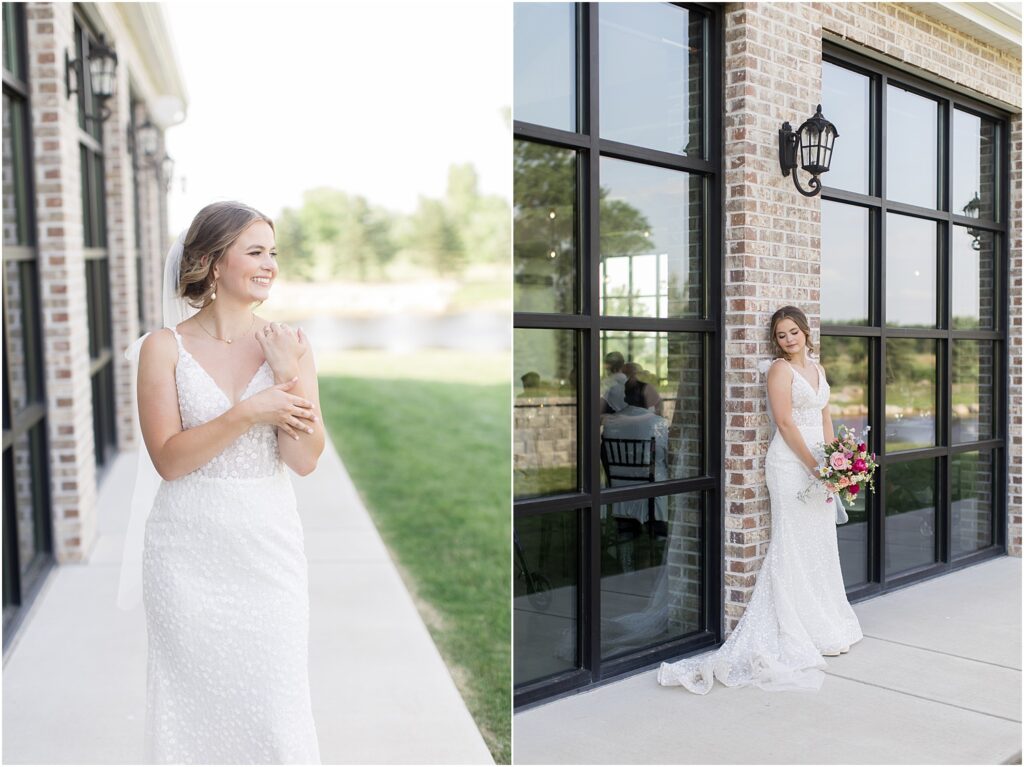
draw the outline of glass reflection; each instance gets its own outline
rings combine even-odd
[[[695,156],[702,155],[703,111],[703,16],[669,4],[639,3],[599,3],[600,131],[602,138],[673,153]]]
[[[637,508],[624,504],[605,505],[601,513],[601,653],[606,659],[701,630],[702,556],[702,506],[700,493],[684,493],[643,500]]]
[[[25,137],[24,133],[26,112],[24,102],[11,98],[4,92],[2,116],[3,122],[2,151],[3,165],[2,174],[3,196],[3,245],[23,245],[30,243],[29,206],[27,180]]]
[[[993,527],[994,451],[979,452],[974,451],[951,456],[952,504],[951,551],[953,558],[993,545]]]
[[[951,249],[951,283],[952,329],[993,329],[995,325],[995,271],[996,235],[986,231],[953,225]]]
[[[522,329],[518,328],[514,330],[514,364],[513,381],[516,393],[514,403],[514,497],[519,499],[577,490],[577,444],[578,422],[577,389],[577,340],[574,330]]]
[[[513,213],[514,283],[514,311],[527,312],[571,313],[576,310],[577,207],[576,200],[577,156],[573,151],[527,141],[514,141],[514,209]]]
[[[933,446],[935,442],[936,375],[936,361],[937,341],[930,339],[889,338],[886,343],[885,440],[887,452]]]
[[[578,667],[577,646],[578,530],[578,510],[571,510],[528,517],[516,520],[514,528],[514,584],[513,588],[514,682],[517,686]]]
[[[991,220],[997,219],[996,186],[998,161],[997,154],[997,125],[995,121],[968,113],[959,109],[954,109],[953,123],[951,211],[956,214]]]
[[[515,120],[571,131],[576,128],[575,11],[572,3],[531,3],[513,2],[514,46],[514,88],[513,111]]]
[[[828,324],[863,325],[868,321],[868,282],[869,212],[866,208],[824,200],[821,204],[821,323]]]
[[[601,337],[601,356],[604,364],[601,383],[601,420],[602,486],[616,486],[696,476],[702,473],[703,458],[702,402],[703,356],[701,335],[692,333],[603,331]]]
[[[13,444],[14,492],[17,514],[17,540],[20,571],[24,576],[33,562],[38,547],[35,522],[36,496],[32,473],[33,454],[31,437],[32,431],[21,433],[16,437]]]
[[[994,393],[994,343],[989,340],[953,340],[952,377],[952,401],[951,430],[953,443],[962,443],[992,438],[995,408]]]
[[[868,423],[868,391],[869,381],[868,358],[868,339],[864,338],[823,335],[821,339],[821,362],[826,371],[831,393],[829,404],[834,431],[838,433],[840,425],[844,424],[863,436]],[[838,542],[844,582],[848,588],[868,581],[868,541],[867,492],[860,493],[854,506],[844,502],[850,520],[837,528]]]
[[[886,325],[896,327],[936,327],[937,299],[936,254],[937,226],[935,222],[889,213],[886,220]]]
[[[842,151],[834,154],[829,172],[822,178],[825,185],[854,192],[869,194],[870,144],[870,78],[828,62],[822,62],[822,110],[836,126],[842,126]],[[827,231],[823,224],[822,231]]]
[[[886,125],[886,195],[888,199],[929,208],[938,208],[937,185],[937,142],[938,104],[932,100],[890,84],[887,88]]]
[[[935,487],[936,465],[934,459],[905,462],[887,466],[885,486],[886,497],[885,542],[884,563],[887,575],[892,576],[910,569],[935,562]]]
[[[601,250],[600,295],[603,315],[642,317],[694,317],[702,315],[703,211],[703,180],[697,175],[609,158],[601,158],[600,244]]]

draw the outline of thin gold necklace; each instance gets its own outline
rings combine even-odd
[[[204,331],[213,338],[217,340],[230,344],[234,341],[230,338],[221,338],[211,333],[207,330],[197,318],[197,322]],[[248,330],[251,330],[255,320],[255,315],[251,314],[252,319]]]

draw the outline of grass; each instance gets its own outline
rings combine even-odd
[[[389,549],[497,764],[511,763],[510,590],[510,481],[509,354],[486,354],[433,350],[404,355],[370,351],[340,352],[318,358],[321,404],[327,429]]]

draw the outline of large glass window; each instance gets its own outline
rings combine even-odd
[[[38,251],[36,245],[31,158],[30,113],[27,81],[25,4],[4,3],[3,8],[4,49],[3,54],[3,278],[2,282],[3,372],[3,620],[5,648],[12,634],[7,630],[19,608],[41,582],[41,577],[51,561],[51,526],[48,490],[47,412],[43,370]]]
[[[115,393],[113,375],[112,325],[110,313],[109,261],[107,249],[105,175],[102,139],[101,102],[94,94],[88,66],[79,66],[77,74],[78,92],[79,148],[86,290],[95,455],[98,468],[107,465],[116,447]],[[76,14],[75,23],[75,41],[77,62],[86,61],[95,39],[84,20]]]
[[[717,594],[717,522],[710,512],[720,506],[720,438],[716,424],[720,408],[719,263],[707,222],[717,222],[719,177],[706,136],[718,137],[720,62],[709,68],[718,16],[714,10],[648,3],[522,4],[515,5],[514,200],[514,425],[516,577],[514,648],[517,705],[714,642],[719,632],[718,604],[706,604],[705,594]]]
[[[884,65],[826,45],[823,69],[823,110],[842,124],[835,157],[847,156],[854,166],[838,164],[839,174],[822,177],[821,355],[832,385],[832,423],[871,429],[867,441],[882,463],[874,494],[865,492],[838,533],[844,580],[852,596],[867,596],[946,569],[955,561],[997,555],[1004,545],[1005,479],[999,458],[1005,451],[1005,412],[998,412],[1006,384],[1006,224],[1005,197],[1007,116]]]

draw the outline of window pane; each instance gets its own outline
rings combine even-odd
[[[702,337],[694,333],[602,331],[601,354],[604,365],[601,384],[602,402],[602,486],[608,486],[608,474],[612,475],[611,487],[653,481],[675,479],[701,475],[703,465],[703,391]],[[654,442],[653,456],[649,448],[652,438]]]
[[[24,39],[23,34],[23,28],[20,22],[21,13],[23,13],[23,7],[18,4],[8,2],[2,4],[3,22],[3,67],[20,79],[24,79],[24,73],[22,63]]]
[[[951,283],[952,329],[993,329],[995,325],[995,255],[997,251],[997,236],[990,232],[955,225],[952,230],[951,261]]]
[[[936,357],[937,341],[930,339],[899,339],[889,338],[886,345],[885,435],[886,451],[891,452],[935,445],[936,373]]]
[[[886,237],[886,322],[887,326],[918,327],[936,327],[937,302],[936,251],[938,225],[934,222],[896,214],[888,214]]]
[[[35,511],[37,504],[34,492],[36,488],[33,479],[33,454],[31,442],[31,431],[20,433],[16,438],[12,448],[13,454],[17,516],[19,562],[21,574],[25,574],[31,565],[38,547],[36,538]]]
[[[3,169],[2,173],[3,191],[3,245],[28,245],[33,239],[29,219],[31,203],[28,196],[28,174],[26,142],[26,103],[3,93],[3,136],[2,141]]]
[[[935,562],[935,480],[936,464],[934,459],[894,464],[887,467],[885,486],[886,497],[885,548],[884,558],[886,573],[890,576],[920,566]]]
[[[515,141],[514,148],[514,291],[515,312],[571,313],[576,310],[577,211],[576,204],[577,155],[573,151],[526,141]]]
[[[954,340],[953,344],[952,403],[951,431],[953,443],[961,443],[992,438],[995,412],[994,381],[994,342],[981,340]]]
[[[601,313],[605,315],[643,317],[700,317],[703,310],[703,179],[693,174],[609,158],[602,158],[600,224],[601,267],[600,280]]]
[[[37,334],[39,318],[39,312],[36,300],[37,281],[35,263],[31,261],[10,261],[4,263],[4,286],[6,315],[4,319],[4,328],[7,335],[5,348],[8,356],[8,400],[14,414],[33,403],[44,400],[42,379],[40,342]]]
[[[955,557],[992,545],[993,541],[993,495],[995,468],[994,451],[958,453],[951,458],[952,499],[951,554]]]
[[[578,667],[576,648],[578,627],[577,608],[579,530],[577,510],[528,517],[516,520],[514,532],[514,591],[513,596],[514,654],[514,684],[519,685]]]
[[[868,285],[869,211],[865,208],[823,200],[821,206],[821,324],[843,324],[862,325],[868,322]]]
[[[574,330],[514,329],[514,386],[516,393],[514,404],[514,494],[516,499],[574,491],[578,488],[577,465],[578,402],[577,397],[577,342]]]
[[[887,89],[886,144],[885,172],[886,176],[886,195],[888,199],[929,208],[937,208],[937,141],[938,107],[937,102],[890,84]]]
[[[826,335],[821,337],[821,361],[826,370],[831,392],[829,407],[835,433],[843,423],[854,430],[863,438],[868,421],[868,389],[869,385],[868,352],[869,339]],[[844,501],[850,521],[837,528],[838,541],[844,582],[849,587],[868,582],[868,541],[867,492],[859,494],[856,503],[852,506]]]
[[[703,16],[669,4],[599,3],[600,111],[600,133],[602,138],[678,154],[701,156],[703,152]]]
[[[702,629],[702,493],[683,493],[640,501],[605,505],[601,513],[601,651],[604,658],[626,653],[683,636]]]
[[[951,212],[994,221],[997,217],[996,195],[997,167],[997,125],[995,121],[955,109],[953,124]]]
[[[572,3],[530,3],[518,2],[513,4],[514,14],[514,119],[571,131],[576,128],[575,21],[575,9]]]
[[[869,190],[870,146],[870,78],[827,62],[822,63],[822,107],[829,120],[842,128],[839,150],[833,154],[829,172],[823,178],[824,184],[845,190],[867,194]]]

